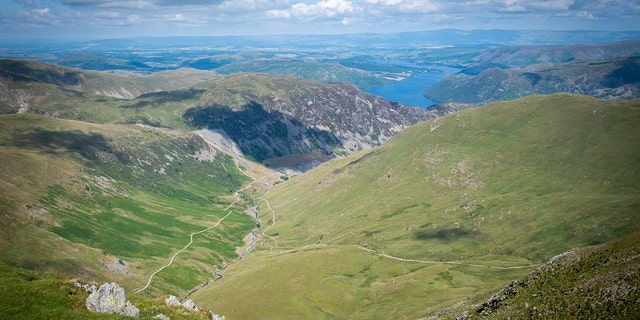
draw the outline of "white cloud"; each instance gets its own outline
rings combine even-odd
[[[183,21],[187,20],[186,16],[185,15],[180,13],[177,13],[169,20],[174,21]]]
[[[93,14],[93,16],[100,18],[115,19],[120,18],[121,16],[120,12],[103,10],[102,11],[98,11]]]
[[[41,9],[33,9],[32,12],[36,15],[40,16],[44,16],[49,15],[50,11],[50,9],[48,8],[45,8]]]
[[[139,24],[142,20],[142,19],[139,15],[135,14],[132,14],[127,16],[126,20],[121,23],[126,24]]]
[[[338,32],[384,32],[449,28],[472,29],[505,28],[583,28],[608,29],[610,23],[625,29],[638,30],[640,18],[640,0],[10,0],[13,6],[0,6],[0,24],[6,30],[28,29],[32,27],[56,25],[75,30],[105,30],[109,33],[121,32],[122,36],[140,35],[144,32],[164,34],[159,30],[169,31],[173,34],[199,32],[203,34],[221,34],[225,32],[249,34],[271,33]],[[35,4],[49,4],[45,10]],[[136,25],[136,30],[126,28],[130,25]]]
[[[295,17],[330,17],[341,16],[354,12],[355,8],[351,1],[343,0],[322,0],[313,4],[297,3],[293,3],[289,8],[268,10],[267,14],[272,17],[284,18]]]
[[[390,10],[393,12],[416,13],[430,13],[438,11],[441,7],[436,1],[424,0],[366,0],[366,2],[374,6],[374,9],[381,6],[385,8],[385,10]]]

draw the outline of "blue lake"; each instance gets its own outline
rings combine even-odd
[[[427,108],[439,102],[429,100],[423,96],[423,92],[444,77],[450,74],[460,71],[460,69],[440,66],[428,66],[425,68],[441,70],[443,72],[435,73],[422,73],[416,76],[407,78],[401,81],[394,81],[384,86],[371,89],[367,91],[384,98],[387,100],[400,103],[404,105]]]

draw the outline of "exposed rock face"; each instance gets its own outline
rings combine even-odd
[[[190,311],[199,311],[199,310],[195,304],[191,299],[187,300],[183,303],[182,303],[174,296],[172,295],[165,299],[165,301],[166,305],[170,307],[178,307],[180,306]]]
[[[165,301],[166,305],[170,307],[174,307],[181,306],[181,304],[179,300],[174,296],[172,295],[165,299]]]
[[[187,110],[184,114],[185,119],[194,126],[225,133],[248,158],[276,168],[290,168],[312,163],[316,164],[337,156],[347,155],[360,150],[380,145],[401,130],[418,122],[442,115],[440,110],[428,110],[400,105],[361,91],[356,86],[347,83],[331,84],[284,76],[253,74],[235,74],[209,84],[201,99],[199,107]]]
[[[182,304],[183,308],[184,308],[191,311],[199,311],[199,310],[195,304],[191,299],[189,299]]]
[[[115,313],[127,316],[138,318],[140,314],[139,309],[131,304],[126,298],[124,289],[114,282],[104,284],[97,290],[90,294],[86,301],[86,305],[89,310],[102,313]]]

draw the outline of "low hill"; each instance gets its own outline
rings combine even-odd
[[[448,76],[426,90],[424,94],[430,99],[443,102],[459,102],[477,104],[481,104],[489,102],[514,99],[535,94],[546,94],[562,92],[583,94],[605,99],[636,99],[640,97],[640,57],[630,57],[603,61],[587,61],[532,65],[522,68],[514,68],[504,69],[496,67],[486,69],[475,75],[467,75],[462,73]]]
[[[58,60],[57,64],[67,67],[88,70],[99,70],[97,71],[111,70],[147,71],[152,70],[150,66],[145,63],[136,61],[131,61],[123,59],[114,58],[93,54],[85,54],[75,53],[66,56]]]
[[[471,63],[472,67],[462,71],[465,74],[474,75],[492,66],[500,66],[503,68],[515,68],[544,63],[561,63],[581,61],[585,62],[590,61],[602,61],[628,57],[640,56],[640,40],[632,40],[618,42],[599,44],[559,45],[525,46],[505,46],[487,49],[483,51],[474,58]]]
[[[15,59],[0,59],[0,88],[5,87],[7,82],[16,81],[38,82],[49,84],[66,89],[118,98],[131,99],[146,93],[179,89],[216,77],[215,73],[190,69],[181,69],[156,73],[148,76],[128,77],[69,68],[35,61]]]
[[[362,90],[367,90],[371,88],[384,85],[387,81],[369,72],[360,69],[352,68],[336,63],[325,63],[311,60],[293,59],[255,59],[253,60],[240,62],[218,67],[215,71],[222,74],[230,74],[240,72],[247,72],[290,75],[307,79],[328,82],[348,82],[352,83]]]
[[[238,63],[239,62],[257,59],[264,58],[266,54],[259,52],[253,52],[241,52],[233,54],[220,54],[211,56],[194,58],[181,62],[181,66],[189,68],[193,68],[201,70],[212,70],[230,64]]]
[[[382,146],[346,158],[333,160],[276,186],[259,202],[262,231],[261,247],[229,269],[221,280],[195,293],[192,297],[196,302],[234,318],[337,318],[366,319],[376,317],[415,318],[433,315],[457,302],[478,295],[490,295],[514,279],[523,277],[553,256],[572,248],[603,243],[640,230],[640,178],[637,166],[640,160],[640,134],[636,128],[640,120],[639,101],[604,101],[580,95],[557,94],[546,96],[535,96],[464,111],[408,127]]]

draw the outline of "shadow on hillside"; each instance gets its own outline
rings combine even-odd
[[[471,232],[463,228],[441,228],[432,230],[430,229],[425,229],[419,230],[414,233],[415,238],[419,240],[453,240],[459,238],[474,236],[473,232]]]
[[[640,57],[629,57],[631,58],[621,59],[615,62],[617,68],[610,73],[604,76],[601,82],[603,85],[611,87],[618,87],[627,84],[640,82]]]
[[[183,116],[188,123],[199,128],[218,129],[224,130],[228,135],[239,147],[244,154],[256,161],[261,162],[267,159],[292,155],[320,152],[326,155],[333,155],[333,149],[342,147],[340,140],[330,131],[307,126],[299,120],[277,111],[267,110],[257,102],[251,102],[235,110],[227,106],[215,105],[188,109]]]
[[[136,109],[143,108],[149,106],[154,106],[165,103],[170,102],[176,102],[188,100],[194,100],[199,98],[205,91],[204,89],[199,89],[189,88],[191,89],[180,90],[166,91],[162,91],[144,94],[134,99],[132,104],[122,105],[121,104],[120,108],[129,108]]]
[[[79,155],[86,159],[93,161],[98,160],[98,153],[103,152],[111,154],[115,154],[118,159],[122,160],[118,153],[112,150],[104,136],[98,133],[86,133],[77,130],[73,131],[53,131],[36,129],[28,133],[19,133],[15,134],[12,140],[12,144],[17,147],[39,149],[46,153],[53,154],[58,154],[66,152],[74,153]]]
[[[5,72],[12,75],[15,80],[34,80],[55,85],[64,87],[69,86],[75,86],[80,84],[81,78],[80,73],[72,70],[67,70],[53,66],[48,66],[40,67],[36,64],[31,63],[27,61],[8,59],[2,61],[0,64],[0,69]]]

